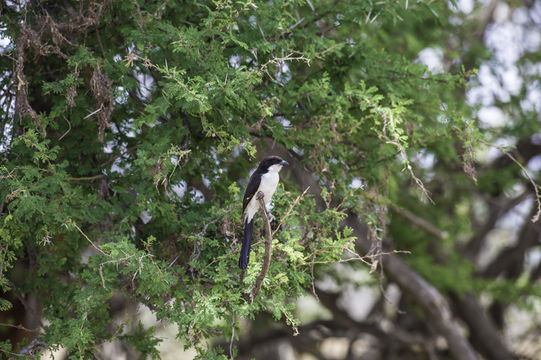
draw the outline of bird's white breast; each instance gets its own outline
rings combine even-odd
[[[259,191],[263,192],[264,196],[264,202],[266,206],[268,206],[277,187],[279,180],[279,172],[282,166],[280,165],[274,165],[268,168],[268,172],[262,175],[260,184],[258,189],[248,204],[246,210],[246,218],[250,221],[258,210],[259,206],[259,202],[256,198]]]
[[[279,181],[279,177],[278,172],[272,171],[268,172],[261,177],[261,182],[258,191],[262,191],[264,195],[264,201],[267,206],[276,190]]]

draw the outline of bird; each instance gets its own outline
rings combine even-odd
[[[239,268],[243,270],[247,268],[249,262],[249,258],[254,217],[259,209],[259,201],[256,194],[260,191],[263,193],[263,200],[267,208],[279,182],[279,173],[283,166],[289,166],[288,162],[277,156],[268,156],[260,162],[257,168],[251,176],[245,191],[243,201],[244,229],[244,233],[239,262]]]

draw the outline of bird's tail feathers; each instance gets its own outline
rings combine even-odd
[[[250,250],[251,244],[251,238],[253,226],[254,219],[252,218],[249,222],[246,217],[244,232],[244,236],[240,254],[239,263],[239,269],[246,269],[248,265],[249,261]]]

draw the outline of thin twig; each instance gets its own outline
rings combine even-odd
[[[407,210],[394,205],[390,203],[390,208],[399,215],[409,221],[413,224],[423,229],[429,233],[433,235],[442,240],[448,238],[449,236],[448,232],[441,230],[426,220],[418,216]]]
[[[290,214],[295,206],[299,204],[302,199],[310,188],[310,186],[308,186],[304,192],[300,195],[298,196],[294,202],[290,207],[283,218],[280,220],[280,222],[276,228],[272,233],[272,236],[273,238],[276,233],[278,231],[285,220]]]
[[[290,323],[291,326],[293,330],[293,336],[297,336],[299,335],[299,331],[296,323],[295,320],[290,317],[286,311],[283,312],[283,313],[286,318]]]
[[[58,139],[59,141],[63,139],[71,130],[71,124],[68,119],[64,116],[63,117],[68,124],[69,127],[67,131]]]
[[[29,329],[25,327],[22,325],[16,325],[4,323],[0,323],[0,327],[9,327],[14,328],[25,331],[30,332],[40,333],[39,332],[38,330]]]
[[[512,161],[520,167],[524,174],[532,185],[534,189],[536,197],[535,202],[536,200],[537,210],[536,214],[532,217],[531,221],[534,223],[540,220],[541,214],[541,195],[539,191],[539,185],[535,181],[527,169],[508,151],[504,148],[487,142],[482,140],[483,145],[494,147],[501,151],[505,155]]]
[[[537,185],[535,181],[529,173],[529,171],[515,158],[508,152],[504,152],[504,154],[508,156],[511,160],[519,166],[532,185],[534,189],[536,197],[537,213],[532,217],[531,221],[534,223],[538,221],[541,215],[541,196],[539,192],[539,185]]]
[[[170,263],[168,267],[172,267],[178,259],[180,256],[181,255],[177,255],[174,260]]]
[[[103,104],[101,107],[89,114],[84,117],[83,119],[85,119],[85,120],[96,114],[102,110],[103,108]]]
[[[100,264],[98,271],[101,279],[103,288],[106,289],[107,289],[106,285],[105,284],[105,280],[103,274],[103,266],[107,264],[121,262],[129,259],[135,256],[135,254],[133,254],[123,258],[111,260],[106,261]]]
[[[263,193],[259,190],[255,197],[259,202],[260,206],[259,207],[265,226],[266,241],[265,244],[265,253],[262,268],[260,273],[257,277],[253,288],[250,294],[250,299],[252,304],[259,292],[261,288],[264,279],[269,269],[272,253],[272,232],[270,223],[268,215],[266,209],[263,197]]]
[[[23,357],[26,355],[22,355],[17,353],[11,352],[7,350],[0,348],[0,352],[5,353],[12,356]]]
[[[335,245],[327,248],[340,248],[356,255],[350,258],[337,260],[319,261],[312,261],[313,264],[326,264],[343,263],[355,261],[360,261],[369,266],[373,263],[367,260],[372,260],[379,257],[384,256],[395,254],[411,254],[411,252],[406,250],[395,250],[387,252],[380,252],[376,254],[361,256],[356,253],[350,249],[336,246]],[[319,253],[327,249],[322,249],[315,252],[314,254]]]
[[[110,257],[112,255],[110,255],[106,253],[97,246],[95,244],[80,228],[75,222],[71,221],[70,222],[68,225],[71,225],[75,227],[85,238],[95,249],[103,255]]]
[[[81,181],[92,181],[100,179],[106,176],[103,174],[98,174],[98,175],[83,177],[68,177],[67,176],[66,181],[76,181],[74,182]]]

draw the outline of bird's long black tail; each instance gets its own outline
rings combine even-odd
[[[252,217],[252,220],[248,222],[248,220],[246,219],[244,231],[244,237],[241,249],[239,261],[239,269],[246,269],[248,265],[249,261],[250,248],[251,244],[251,238],[253,226],[254,219]]]

